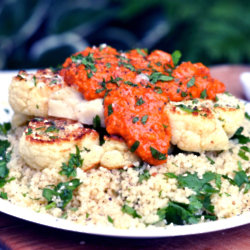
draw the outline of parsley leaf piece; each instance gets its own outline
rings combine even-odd
[[[144,102],[145,104],[145,102],[141,96],[140,98],[138,98],[136,102],[136,106],[139,106],[143,104]]]
[[[250,116],[246,111],[245,113],[245,118],[249,120],[250,120]]]
[[[187,86],[187,88],[189,88],[193,86],[194,86],[195,82],[195,77],[193,77],[188,81]]]
[[[112,104],[109,104],[108,107],[108,116],[110,116],[113,112]]]
[[[8,198],[7,193],[3,192],[0,192],[0,198],[5,199],[7,200]]]
[[[65,163],[62,164],[62,170],[58,173],[61,175],[66,175],[68,178],[72,176],[73,177],[77,176],[76,175],[76,169],[77,167],[81,167],[83,162],[83,159],[81,158],[80,151],[77,145],[76,148],[76,152],[77,153],[73,154],[71,152],[69,160],[67,164]]]
[[[172,57],[173,63],[175,67],[177,66],[182,55],[180,51],[179,50],[175,50],[171,55]]]
[[[99,115],[96,115],[93,119],[93,125],[94,129],[97,129],[101,127],[101,120]]]
[[[249,158],[243,150],[241,150],[238,152],[238,156],[242,158],[244,160],[248,161],[249,159]]]
[[[209,157],[207,155],[206,157],[207,159],[212,165],[215,164],[215,161]]]
[[[37,80],[35,75],[34,74],[33,79],[34,86],[37,86]]]
[[[150,150],[153,157],[154,158],[160,160],[166,160],[166,154],[164,154],[160,152],[156,149],[151,146],[150,145]]]
[[[124,81],[124,84],[134,87],[137,87],[139,85],[132,83],[134,82],[128,81]]]
[[[52,132],[59,132],[59,130],[56,126],[52,125],[48,127],[45,131],[45,133]]]
[[[117,64],[120,66],[123,66],[128,69],[132,71],[136,71],[133,65],[129,63],[121,61]]]
[[[241,144],[245,144],[249,142],[250,142],[250,138],[245,136],[241,134],[243,130],[243,127],[240,127],[240,129],[239,127],[233,136],[232,139],[238,139],[238,142]]]
[[[246,152],[250,152],[250,148],[246,146],[241,146],[240,149]]]
[[[137,123],[135,122],[139,121],[139,117],[134,117],[132,120],[133,123]]]
[[[122,212],[125,213],[129,214],[130,215],[134,218],[141,218],[141,217],[134,208],[131,207],[126,204],[124,204],[122,208]]]
[[[111,64],[110,63],[106,63],[106,66],[108,69],[111,68]]]
[[[89,53],[88,56],[84,56],[81,54],[79,54],[75,56],[71,56],[72,62],[77,64],[78,65],[83,64],[85,66],[86,70],[90,70],[87,73],[88,78],[91,78],[93,74],[93,72],[96,72],[97,70],[95,66],[95,63],[94,58],[92,53]]]
[[[104,89],[106,88],[99,88],[101,89],[96,89],[95,93],[96,92],[98,94],[106,90]]]
[[[195,111],[191,108],[190,108],[183,104],[180,104],[175,106],[181,109],[181,110],[187,112],[188,113],[192,113]]]
[[[141,123],[144,125],[145,125],[148,119],[148,115],[144,115],[141,119]]]
[[[108,215],[107,217],[108,221],[112,224],[114,223],[114,220]]]
[[[8,132],[11,128],[11,123],[7,122],[8,123],[4,123],[0,124],[0,136],[2,134],[3,135],[7,135]]]
[[[205,99],[207,96],[207,90],[205,89],[201,92],[200,97],[201,99]]]
[[[156,86],[154,89],[155,92],[159,94],[162,94],[163,92],[161,88],[162,87]]]
[[[2,134],[3,135],[7,135],[8,132],[11,128],[11,123],[7,122],[9,123],[6,123],[0,124],[0,136]]]
[[[235,171],[235,175],[233,180],[235,183],[239,188],[245,183],[250,183],[249,180],[248,176],[246,175],[245,171],[241,170],[242,171]]]
[[[174,79],[172,76],[168,76],[163,74],[160,72],[153,72],[149,77],[150,82],[153,84],[154,84],[158,81],[170,81]]]
[[[186,97],[187,95],[187,93],[182,91],[181,93],[181,97]]]
[[[145,180],[148,180],[151,176],[148,170],[144,170],[142,174],[141,172],[139,175],[139,183],[141,183]]]
[[[32,134],[32,129],[30,128],[28,128],[27,132],[24,134],[28,135]]]
[[[142,49],[136,48],[136,51],[141,55],[144,57],[146,56],[146,54]]]
[[[138,147],[139,147],[140,143],[139,141],[135,141],[133,145],[132,145],[130,150],[131,152],[135,152]]]
[[[173,202],[169,202],[167,207],[160,209],[157,211],[157,215],[158,215],[160,220],[166,219],[167,223],[168,224],[173,223],[177,225],[192,224],[198,223],[199,221],[188,209],[188,205],[183,203]]]
[[[73,192],[81,183],[79,179],[72,179],[71,181],[65,182],[61,182],[56,186],[52,189],[48,188],[44,188],[42,194],[44,198],[48,201],[48,206],[47,204],[46,209],[48,209],[55,206],[59,208],[64,209],[71,200],[72,200],[73,196]]]

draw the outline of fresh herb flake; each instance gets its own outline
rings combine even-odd
[[[145,125],[148,119],[148,115],[144,115],[141,119],[141,123],[144,125]]]
[[[151,146],[150,145],[150,150],[153,157],[154,158],[158,160],[166,160],[166,154],[164,154],[160,152],[156,149]]]
[[[133,145],[132,145],[130,150],[131,152],[135,152],[138,147],[139,147],[140,143],[139,141],[135,141]]]
[[[131,207],[125,204],[124,204],[122,208],[122,212],[125,213],[129,214],[130,215],[134,218],[141,218],[141,217],[134,208]]]
[[[109,104],[108,107],[108,116],[110,116],[113,112],[112,104]]]
[[[174,66],[176,67],[178,64],[182,55],[180,51],[178,50],[176,50],[171,54]]]
[[[101,127],[101,120],[99,115],[96,115],[93,119],[93,125],[94,129],[97,129]]]
[[[195,78],[193,77],[188,81],[187,86],[187,88],[189,88],[193,86],[194,86],[195,82]]]

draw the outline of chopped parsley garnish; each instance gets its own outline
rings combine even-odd
[[[106,88],[99,88],[101,89],[96,89],[96,93],[98,94],[106,90],[104,89]]]
[[[27,130],[26,135],[28,135],[32,134],[32,129],[31,128],[27,128],[29,129]]]
[[[134,208],[131,207],[125,204],[124,204],[122,208],[122,212],[125,213],[129,214],[130,215],[134,218],[141,218],[141,217]]]
[[[212,165],[215,164],[215,161],[209,157],[207,155],[206,157],[207,159]]]
[[[133,65],[129,63],[121,61],[119,61],[118,65],[121,66],[123,66],[128,69],[132,71],[136,71]]]
[[[242,188],[242,185],[245,184],[245,188],[244,193],[247,193],[250,189],[250,176],[247,176],[246,172],[243,170],[242,169],[240,161],[239,163],[238,161],[239,171],[234,171],[235,174],[234,179],[229,178],[227,175],[222,175],[223,178],[228,180],[230,184],[238,186],[240,188]]]
[[[99,115],[96,115],[93,119],[93,125],[94,129],[97,129],[101,127],[101,120]]]
[[[193,86],[194,86],[195,82],[195,78],[193,77],[188,81],[187,86],[187,88],[189,88]]]
[[[141,183],[145,180],[148,180],[151,176],[148,170],[144,170],[143,172],[139,174],[139,183]]]
[[[56,126],[53,125],[49,126],[47,129],[46,127],[45,133],[52,132],[59,132],[59,130]]]
[[[249,120],[250,120],[250,116],[246,111],[245,113],[245,118]]]
[[[246,146],[241,146],[240,149],[246,152],[249,152],[250,154],[250,148]]]
[[[137,123],[135,122],[139,121],[139,117],[134,117],[132,120],[133,123]]]
[[[0,198],[4,199],[8,199],[7,193],[3,192],[0,192]]]
[[[113,78],[111,75],[111,78],[109,82],[112,83],[114,83],[118,85],[119,87],[118,81],[124,80],[123,79],[119,77]]]
[[[180,225],[198,223],[202,215],[207,219],[214,220],[217,218],[214,214],[214,207],[211,203],[211,194],[218,193],[221,186],[221,176],[218,174],[210,172],[206,172],[201,179],[198,177],[197,173],[192,174],[188,172],[178,176],[172,173],[166,173],[165,175],[169,178],[173,178],[177,179],[180,188],[189,188],[196,192],[196,195],[192,195],[188,198],[189,200],[189,204],[174,202],[173,201],[169,202],[167,207],[158,210],[157,214],[161,220],[166,219],[168,224],[172,223]],[[209,182],[214,180],[218,189],[213,187]]]
[[[181,97],[186,97],[187,95],[187,93],[182,91],[181,93]]]
[[[173,63],[175,67],[177,66],[182,55],[180,51],[179,50],[175,50],[171,55],[172,57]]]
[[[141,55],[144,57],[146,56],[146,54],[142,49],[136,48],[136,51]]]
[[[93,74],[93,72],[96,72],[95,62],[94,59],[93,54],[89,53],[87,57],[86,55],[85,58],[83,55],[79,54],[75,56],[71,56],[72,62],[78,64],[76,65],[83,64],[87,70],[90,70],[87,73],[88,78],[91,78]]]
[[[233,139],[238,139],[238,142],[241,144],[246,144],[246,143],[250,142],[250,138],[243,135],[242,136],[243,127],[239,127],[232,138]]]
[[[62,163],[62,170],[58,173],[61,175],[66,175],[68,178],[72,176],[72,177],[76,177],[76,169],[77,167],[81,167],[83,162],[83,159],[81,158],[80,151],[77,145],[76,147],[76,152],[75,154],[71,153],[70,156],[69,160],[67,164],[66,163]]]
[[[158,160],[165,160],[166,158],[166,154],[164,154],[160,152],[156,149],[151,146],[150,145],[150,150],[153,157],[154,158]]]
[[[35,75],[34,74],[33,79],[34,86],[37,86],[37,80]]]
[[[110,63],[106,63],[106,66],[108,69],[111,68],[111,64]]]
[[[145,102],[142,97],[138,98],[137,97],[136,105],[139,106],[143,104],[144,102],[145,104]]]
[[[108,221],[112,224],[114,223],[114,220],[108,215],[107,217]]]
[[[137,87],[138,85],[133,83],[130,81],[125,81],[124,84],[134,87]]]
[[[11,124],[9,123],[2,123],[4,124],[0,124],[0,135],[7,135],[8,132],[11,128]]]
[[[192,113],[195,111],[191,108],[190,108],[183,104],[180,104],[175,106],[181,109],[181,110],[187,112],[188,113]]]
[[[158,81],[170,81],[174,79],[172,76],[168,76],[163,74],[160,72],[153,72],[149,77],[150,82],[153,84],[154,84]]]
[[[244,160],[249,161],[249,157],[247,156],[245,151],[241,150],[238,152],[238,156],[242,158]]]
[[[110,116],[113,112],[112,104],[109,104],[108,107],[108,116]]]
[[[144,115],[141,119],[141,123],[144,125],[145,125],[148,119],[148,115]]]
[[[139,141],[135,141],[133,145],[132,145],[130,150],[131,152],[135,152],[138,147],[139,147],[140,143]]]
[[[205,99],[207,96],[207,92],[205,88],[201,93],[200,96],[201,99]]]
[[[162,94],[163,92],[161,88],[162,87],[156,86],[154,89],[155,92],[159,94]]]
[[[7,183],[15,179],[15,178],[11,177],[13,178],[6,179],[8,178],[9,170],[7,167],[7,165],[11,158],[11,152],[8,152],[7,154],[8,147],[9,149],[10,143],[6,140],[0,140],[0,188],[2,187]]]
[[[49,209],[53,207],[57,207],[63,209],[67,206],[68,203],[72,200],[73,196],[73,192],[81,183],[79,179],[72,179],[71,181],[65,182],[60,182],[56,187],[55,185],[53,189],[48,188],[44,188],[42,194],[44,198],[48,201],[48,206],[47,204],[46,209]]]

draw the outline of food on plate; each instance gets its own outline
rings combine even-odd
[[[20,138],[19,149],[20,155],[29,166],[36,169],[41,170],[45,168],[53,168],[60,167],[63,162],[67,162],[69,160],[70,156],[75,150],[75,148],[82,150],[85,161],[80,165],[84,169],[88,169],[94,167],[99,163],[98,157],[100,151],[99,147],[99,135],[95,130],[88,128],[84,128],[83,124],[69,120],[56,119],[44,118],[35,118],[28,123],[28,125]],[[95,157],[89,154],[93,149]],[[86,158],[90,158],[90,160],[86,160]]]
[[[181,54],[177,51],[171,54],[158,50],[149,53],[144,49],[136,49],[126,52],[119,52],[115,49],[105,45],[88,48],[67,58],[60,69],[55,70],[47,69],[31,73],[21,71],[13,79],[9,89],[9,101],[15,113],[12,120],[13,129],[0,142],[1,149],[0,180],[0,197],[20,206],[28,207],[40,213],[46,213],[84,225],[102,225],[120,228],[141,228],[161,226],[172,224],[192,224],[236,216],[249,211],[250,207],[249,155],[250,151],[250,121],[243,102],[225,91],[225,85],[212,77],[208,68],[201,63],[179,62]],[[5,123],[0,129],[6,134],[8,127]]]

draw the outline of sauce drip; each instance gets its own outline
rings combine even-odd
[[[120,53],[113,48],[107,46],[103,48],[99,47],[87,48],[83,51],[77,53],[66,59],[60,72],[67,84],[75,86],[83,95],[86,100],[92,100],[98,98],[104,98],[104,113],[107,132],[112,135],[119,135],[123,137],[130,149],[138,155],[143,160],[153,165],[165,163],[171,137],[171,132],[167,114],[163,112],[163,108],[169,100],[174,101],[179,101],[196,98],[202,98],[215,99],[217,93],[221,93],[225,91],[224,84],[211,77],[209,69],[201,63],[182,62],[179,66],[174,65],[173,59],[171,55],[163,51],[157,50],[148,55],[145,49],[135,49],[125,53]]]

